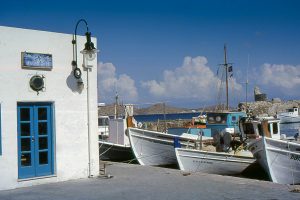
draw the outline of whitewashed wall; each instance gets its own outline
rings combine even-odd
[[[2,155],[0,155],[0,190],[21,187],[49,182],[53,182],[88,177],[88,138],[87,115],[87,72],[82,69],[82,54],[79,53],[84,47],[85,36],[77,36],[78,48],[78,65],[82,70],[82,78],[85,86],[82,92],[78,91],[75,79],[72,74],[72,70],[71,61],[73,60],[72,35],[57,33],[6,27],[0,26],[0,93],[2,136],[1,140],[2,144]],[[18,180],[17,123],[17,102],[53,102],[54,120],[53,134],[54,142],[54,164],[55,172],[53,177],[23,181]],[[97,124],[97,58],[89,63],[94,66],[91,72],[89,72],[91,131],[91,153],[92,175],[97,176],[99,171]],[[52,54],[53,60],[53,69],[50,71],[21,69],[21,52],[25,52],[43,53]],[[42,74],[45,76],[46,88],[45,92],[40,92],[39,95],[29,89],[29,80],[32,74]],[[96,46],[96,38],[91,38]]]

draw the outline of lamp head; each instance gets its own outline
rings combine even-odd
[[[94,46],[93,42],[91,42],[91,32],[86,32],[86,36],[87,42],[85,43],[85,47],[81,52],[85,57],[88,61],[91,61],[95,59],[96,57],[96,55],[98,51]]]

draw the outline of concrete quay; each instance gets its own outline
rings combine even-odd
[[[300,193],[292,192],[300,186],[293,186],[277,184],[265,181],[226,176],[203,174],[205,173],[184,173],[179,170],[166,168],[142,166],[133,164],[115,163],[106,163],[106,174],[112,177],[102,176],[88,179],[84,179],[55,183],[47,184],[12,190],[0,191],[0,200],[35,200],[39,199],[48,200],[104,200],[108,199],[137,200],[160,199],[168,200],[181,199],[179,200],[206,199],[267,199],[271,200],[280,199],[300,199]]]

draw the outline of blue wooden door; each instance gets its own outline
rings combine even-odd
[[[42,176],[45,176],[53,174],[53,156],[52,133],[52,105],[44,103],[44,104],[41,103],[37,104],[25,103],[23,104],[18,104],[18,173],[20,179],[27,178]]]

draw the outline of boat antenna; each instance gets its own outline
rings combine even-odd
[[[114,118],[117,119],[118,117],[118,102],[119,96],[117,90],[116,91],[115,95],[115,99],[114,114]]]
[[[164,132],[167,132],[167,128],[166,119],[166,106],[164,101],[162,105],[163,105],[163,109],[164,123]]]
[[[200,115],[202,115],[205,110],[206,106],[207,105],[204,105],[202,111],[201,110]]]
[[[217,105],[215,106],[215,110],[223,110],[223,106],[224,106],[222,103],[222,99],[223,83],[226,82],[222,80],[226,80],[224,78],[225,75],[224,70],[221,70],[220,77],[220,81],[218,81],[217,88]],[[217,71],[217,76],[219,75],[220,67],[222,66],[223,69],[223,64],[219,64],[219,67]]]
[[[248,70],[250,62],[250,56],[248,53],[248,64],[246,70],[246,112],[247,114],[248,106],[248,86],[249,82],[248,77]]]

